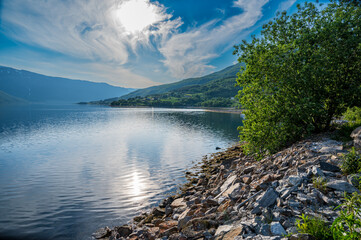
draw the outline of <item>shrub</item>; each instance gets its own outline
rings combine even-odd
[[[274,152],[308,134],[328,130],[332,119],[341,115],[349,107],[360,106],[361,100],[361,9],[359,1],[333,1],[325,7],[319,8],[312,3],[306,3],[302,6],[298,6],[298,11],[289,17],[285,11],[272,21],[265,25],[259,38],[253,37],[250,43],[245,41],[236,47],[234,53],[239,56],[238,61],[244,63],[246,67],[238,75],[237,82],[241,89],[237,95],[244,110],[245,118],[244,125],[239,128],[241,141],[248,142],[243,146],[246,153],[255,153],[261,155]]]
[[[361,158],[360,154],[358,154],[354,147],[346,154],[342,156],[343,160],[341,167],[341,170],[346,174],[352,174],[360,172],[361,168]]]
[[[348,108],[347,110],[344,114],[344,119],[350,122],[349,123],[349,124],[355,127],[359,125],[361,125],[361,108],[354,106],[356,107]]]
[[[346,197],[345,202],[339,206],[342,210],[340,211],[340,215],[336,218],[331,227],[332,234],[334,239],[346,240],[357,240],[361,239],[361,233],[359,232],[361,227],[361,196],[355,192],[350,197]]]
[[[326,183],[327,183],[326,179],[322,177],[314,177],[312,178],[313,186],[321,191],[321,192],[326,193],[327,191]]]
[[[316,238],[318,240],[328,240],[332,239],[332,235],[330,231],[330,229],[326,222],[320,218],[306,216],[306,215],[302,214],[300,218],[296,220],[296,226],[298,230],[299,233],[304,233],[309,234]]]

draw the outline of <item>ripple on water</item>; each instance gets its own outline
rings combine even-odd
[[[137,109],[117,109],[82,106],[48,107],[41,106],[22,109],[1,109],[0,130],[0,237],[6,236],[11,232],[14,236],[29,239],[45,238],[50,239],[88,239],[97,228],[107,225],[111,226],[123,224],[140,212],[150,208],[171,192],[177,190],[177,185],[185,181],[184,171],[204,155],[215,151],[215,147],[225,147],[237,140],[237,131],[230,132],[230,127],[223,124],[233,125],[235,130],[239,123],[234,121],[234,117],[226,114],[207,113],[199,110]],[[16,114],[7,114],[7,111],[16,111]]]

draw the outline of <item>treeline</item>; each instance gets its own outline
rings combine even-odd
[[[236,76],[218,80],[201,85],[196,85],[188,86],[162,94],[151,95],[144,97],[136,97],[128,99],[122,99],[112,102],[111,106],[127,107],[138,106],[165,107],[236,107],[240,104],[234,97],[237,93],[239,89],[234,86],[236,82]]]

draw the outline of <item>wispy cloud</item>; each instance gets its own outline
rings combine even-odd
[[[198,76],[214,68],[209,62],[229,50],[235,44],[239,43],[241,37],[249,33],[248,29],[255,25],[263,15],[262,8],[270,0],[234,0],[232,6],[239,9],[239,14],[225,19],[211,19],[206,23],[195,27],[189,26],[183,33],[180,28],[183,23],[181,18],[175,18],[170,14],[171,10],[160,4],[149,0],[74,0],[53,1],[43,0],[12,0],[3,2],[3,7],[0,32],[13,39],[31,46],[56,52],[71,59],[71,64],[66,62],[67,58],[62,58],[61,64],[76,72],[75,76],[84,76],[95,81],[99,79],[112,84],[134,87],[145,87],[158,84],[150,79],[135,73],[131,68],[136,64],[143,66],[150,63],[140,62],[146,52],[153,57],[152,68],[157,70],[167,68],[169,72],[163,74],[172,79]],[[295,0],[290,0],[279,5],[283,8],[292,5]],[[134,24],[137,18],[143,20]],[[143,19],[149,16],[149,21]]]
[[[245,30],[253,26],[262,16],[262,8],[269,0],[238,0],[234,2],[234,6],[243,10],[240,14],[227,19],[219,25],[218,22],[214,21],[209,22],[197,28],[187,32],[173,35],[169,40],[162,42],[160,50],[165,59],[163,62],[169,69],[173,76],[180,78],[187,77],[191,77],[197,75],[201,75],[208,69],[213,68],[214,67],[208,64],[210,60],[218,56],[235,44],[235,39],[240,40],[236,38]]]
[[[161,39],[168,36],[173,31],[182,23],[180,19],[169,20],[172,16],[166,13],[164,6],[157,4],[152,4],[147,0],[132,0],[140,3],[146,5],[155,17],[148,27],[131,33],[126,29],[126,24],[121,22],[120,10],[123,3],[129,2],[116,0],[100,1],[96,0],[80,1],[71,0],[63,1],[29,0],[13,0],[4,2],[1,31],[17,41],[21,42],[37,47],[43,48],[76,58],[84,60],[90,60],[100,64],[117,64],[121,72],[126,70],[123,65],[128,62],[130,55],[135,54],[136,50],[139,46],[148,47],[152,47],[149,40],[151,36]],[[117,76],[121,79],[123,76]]]
[[[287,1],[280,3],[279,7],[278,7],[277,11],[282,12],[282,11],[286,11],[291,7],[294,5],[297,0],[287,0]]]

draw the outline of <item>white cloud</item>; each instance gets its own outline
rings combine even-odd
[[[130,0],[137,5],[129,10],[129,0],[109,0],[105,1],[93,0],[82,1],[76,0],[58,1],[36,0],[12,0],[3,2],[2,21],[2,30],[7,36],[24,43],[58,52],[66,56],[96,63],[105,70],[109,64],[117,65],[117,73],[122,74],[128,71],[122,65],[128,62],[131,55],[136,53],[138,47],[152,48],[149,40],[151,36],[160,39],[168,36],[182,24],[181,19],[169,20],[172,16],[166,13],[163,5],[148,2],[150,0]],[[141,18],[146,20],[133,25],[125,21],[121,14],[125,14],[122,8],[126,7],[135,18]],[[136,81],[144,82],[144,77],[139,76],[139,80],[132,78]],[[144,18],[145,11],[149,18]]]
[[[292,7],[297,0],[288,0],[286,1],[281,3],[278,8],[277,11],[282,12],[282,11],[286,11],[291,7]]]
[[[172,75],[178,78],[182,78],[202,75],[207,69],[214,68],[208,62],[230,48],[239,41],[238,37],[248,28],[252,27],[262,16],[262,8],[269,0],[238,0],[234,2],[234,7],[238,7],[244,11],[240,14],[227,19],[220,26],[215,26],[216,21],[212,21],[190,31],[172,35],[169,40],[162,42],[160,50],[164,57],[163,63],[168,67]]]

